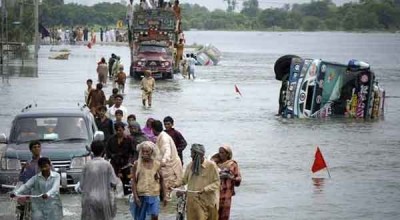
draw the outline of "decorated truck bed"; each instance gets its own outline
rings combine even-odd
[[[309,59],[291,55],[287,55],[278,59],[275,63],[274,68],[276,79],[282,82],[279,97],[279,115],[285,118],[323,118],[339,116],[353,118],[376,119],[384,115],[385,90],[378,83],[376,79],[375,74],[367,63],[355,60],[350,60],[348,65],[324,61],[319,59]]]

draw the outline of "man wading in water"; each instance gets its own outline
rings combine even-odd
[[[114,126],[116,134],[111,137],[108,142],[108,145],[106,149],[106,159],[110,159],[110,162],[114,169],[115,173],[121,180],[124,186],[130,182],[128,176],[130,173],[130,169],[123,169],[132,162],[132,158],[134,158],[132,147],[132,142],[131,138],[124,135],[125,124],[118,122]],[[129,194],[128,189],[124,187],[124,193],[125,195]]]
[[[96,141],[91,144],[91,149],[95,157],[86,164],[83,170],[79,188],[82,192],[82,208],[81,219],[88,220],[109,220],[116,216],[116,206],[113,197],[112,186],[115,187],[117,183],[117,178],[110,163],[101,157],[104,151],[105,146],[102,141]]]
[[[147,215],[151,215],[151,220],[158,220],[160,201],[160,194],[166,192],[165,187],[161,173],[161,167],[160,162],[156,160],[157,154],[157,146],[153,143],[149,141],[145,141],[138,145],[137,149],[139,152],[139,159],[134,164],[132,171],[132,196],[134,199],[134,203],[131,203],[130,211],[135,220],[145,220]],[[167,203],[166,196],[165,194],[162,196],[164,207]]]
[[[192,162],[187,165],[182,181],[181,185],[187,185],[187,191],[196,191],[199,193],[193,192],[187,192],[187,220],[218,220],[219,195],[220,193],[220,179],[217,165],[212,161],[205,159],[205,149],[203,145],[199,144],[192,144],[191,151]]]
[[[155,88],[155,81],[153,77],[151,75],[151,71],[147,70],[144,72],[145,76],[143,78],[141,82],[142,98],[142,103],[145,108],[146,106],[146,99],[148,103],[148,107],[152,107],[152,94]]]

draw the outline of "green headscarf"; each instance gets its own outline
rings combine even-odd
[[[191,149],[192,152],[194,152],[194,155],[192,169],[193,174],[198,175],[200,174],[200,171],[202,160],[205,154],[205,149],[203,145],[199,144],[192,144]]]

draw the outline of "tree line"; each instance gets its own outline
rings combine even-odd
[[[400,29],[400,0],[360,0],[359,3],[347,3],[341,6],[337,6],[330,0],[311,1],[310,3],[296,4],[286,4],[280,8],[276,8],[260,9],[258,0],[248,0],[243,2],[243,6],[241,12],[236,12],[232,11],[232,5],[228,5],[227,11],[219,10],[210,11],[206,8],[198,5],[182,4],[183,23],[187,29],[222,30],[281,30],[322,31],[396,31]]]
[[[309,3],[297,4],[286,4],[280,8],[274,8],[260,9],[258,0],[245,0],[239,13],[232,5],[233,1],[228,6],[227,10],[218,9],[211,11],[197,4],[181,4],[182,12],[182,22],[185,30],[193,29],[206,30],[266,30],[279,31],[288,30],[317,31],[321,30],[328,31],[398,31],[400,27],[400,0],[361,0],[357,3],[349,3],[339,6],[335,5],[331,0],[313,0]],[[119,3],[101,3],[90,6],[75,4],[64,4],[64,0],[43,0],[40,6],[40,16],[39,21],[46,27],[62,27],[67,29],[78,26],[101,27],[115,27],[118,20],[125,20],[126,14],[126,5]],[[18,38],[19,31],[23,30],[22,38],[31,40],[34,28],[33,19],[33,0],[6,0],[8,7],[7,17],[9,38]],[[23,4],[22,14],[20,9]]]

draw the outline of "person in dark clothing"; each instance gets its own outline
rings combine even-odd
[[[24,166],[23,166],[19,176],[19,181],[20,181],[25,184],[28,180],[40,172],[40,170],[38,164],[38,160],[40,159],[41,153],[41,144],[38,140],[34,140],[29,143],[29,150],[30,150],[32,154],[32,158],[31,160],[26,162]],[[21,213],[20,220],[23,220],[24,213],[26,212],[30,212],[31,207],[30,203],[26,203],[26,201],[18,201],[17,209],[19,209]]]
[[[26,183],[29,179],[37,174],[40,170],[37,163],[41,155],[41,144],[39,141],[35,140],[34,140],[29,143],[29,150],[31,151],[32,155],[32,160],[26,162],[22,169],[20,173],[19,180],[24,183]]]
[[[159,3],[158,7],[160,8],[164,8],[164,0],[159,0],[158,3]]]
[[[115,99],[118,94],[118,90],[119,92],[118,88],[113,88],[112,90],[112,94],[110,95],[108,100],[107,101],[108,107],[112,107],[115,103]]]
[[[132,137],[133,145],[133,149],[135,157],[132,159],[135,161],[137,160],[138,152],[136,151],[137,149],[137,145],[145,141],[149,141],[149,140],[145,134],[141,131],[140,125],[138,122],[134,121],[130,121],[128,126],[130,134],[131,139]]]
[[[110,58],[108,62],[109,74],[109,78],[113,78],[113,71],[112,73],[113,68],[113,64],[115,63],[117,56],[113,53],[112,53]]]
[[[98,83],[95,90],[91,90],[89,93],[88,98],[88,104],[89,108],[93,115],[96,115],[97,108],[106,104],[106,99],[103,89],[102,91],[103,85],[102,83]]]
[[[183,166],[183,150],[186,148],[187,144],[186,140],[185,139],[182,134],[173,127],[174,125],[174,121],[172,117],[168,116],[164,118],[163,123],[164,121],[165,132],[172,137],[173,140],[177,149],[178,154],[181,160]]]
[[[102,28],[100,28],[100,38],[101,42],[103,42],[103,38],[104,32]]]
[[[99,130],[104,132],[104,142],[107,143],[107,142],[112,135],[114,135],[113,123],[106,115],[107,110],[106,106],[99,106],[97,110],[98,116],[95,120],[97,126]]]
[[[87,27],[85,27],[83,31],[84,39],[84,41],[88,41],[88,33],[89,31]]]
[[[110,162],[114,169],[115,174],[120,178],[124,186],[130,183],[130,179],[128,176],[130,173],[130,165],[132,161],[132,158],[137,158],[133,151],[133,146],[132,139],[129,137],[124,135],[124,124],[119,122],[114,124],[114,128],[116,132],[108,141],[108,144],[106,150],[106,159],[110,159]],[[130,194],[128,188],[124,187],[124,194],[126,195]]]

